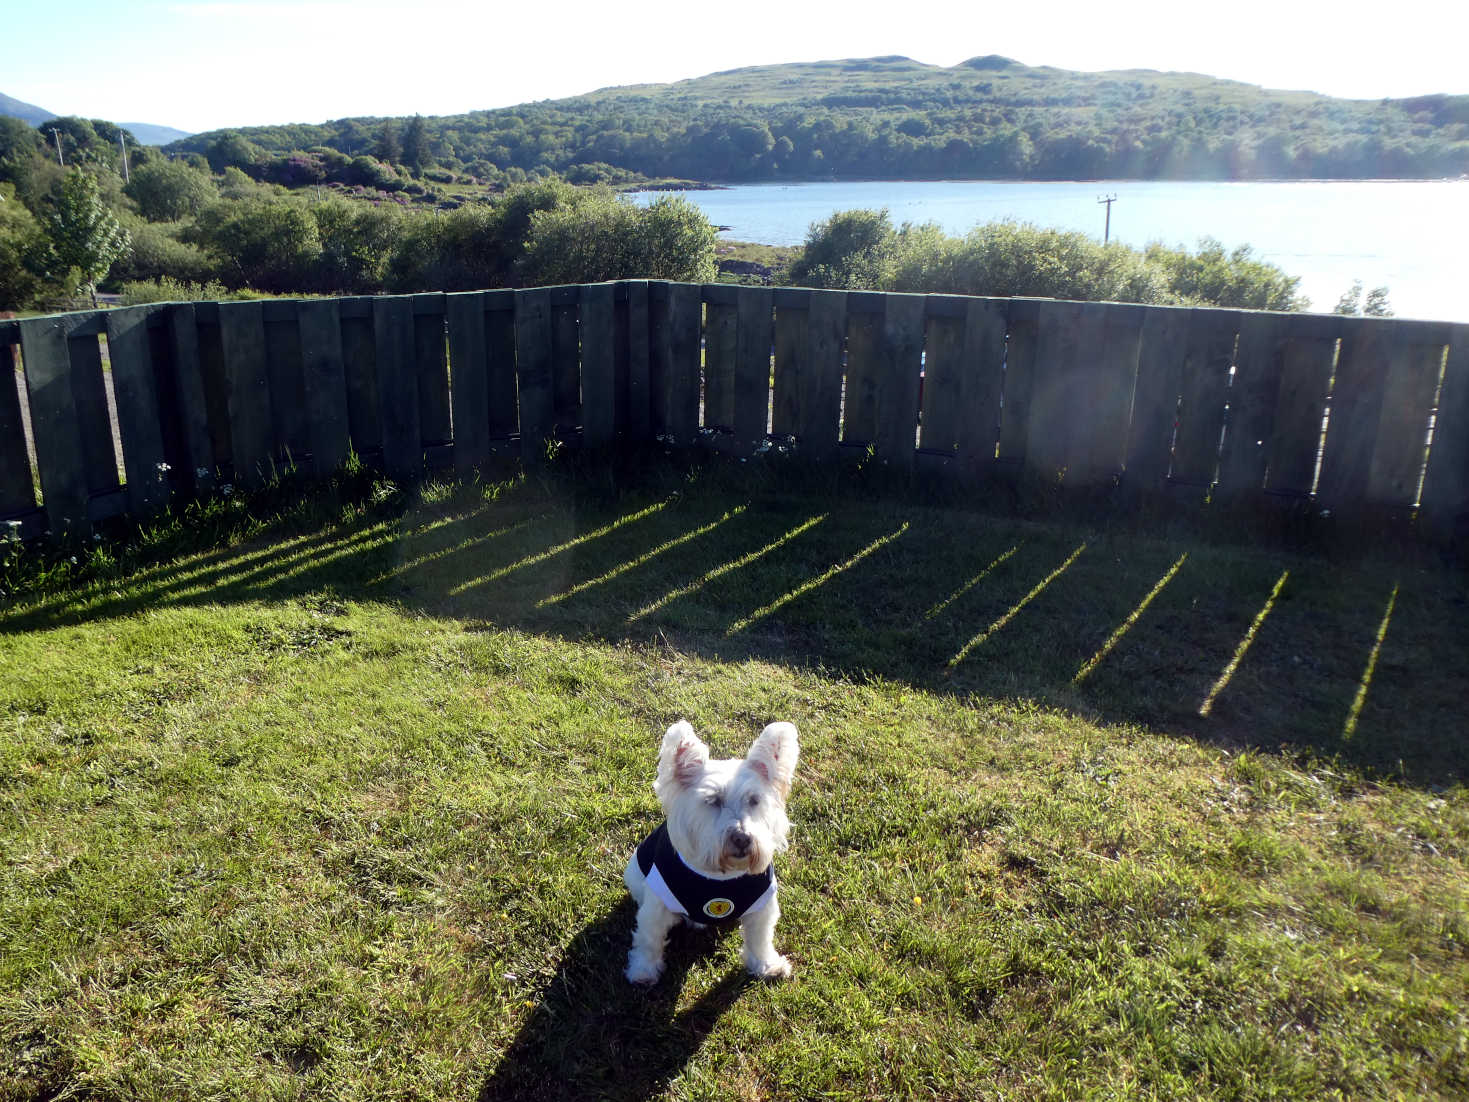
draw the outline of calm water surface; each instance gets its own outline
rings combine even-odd
[[[1315,310],[1330,310],[1356,278],[1368,288],[1387,284],[1394,311],[1401,317],[1469,321],[1469,180],[1452,181],[1158,182],[1127,181],[1063,182],[923,181],[744,185],[721,190],[685,192],[730,239],[782,245],[801,244],[810,224],[842,209],[887,206],[895,223],[935,221],[951,234],[961,234],[980,223],[1007,217],[1102,236],[1106,209],[1097,199],[1112,194],[1111,237],[1138,248],[1153,240],[1196,248],[1199,237],[1213,236],[1230,248],[1249,243],[1257,256],[1298,277]],[[635,201],[650,202],[658,193],[634,193]]]

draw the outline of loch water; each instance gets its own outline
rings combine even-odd
[[[1401,317],[1469,322],[1469,180],[1429,181],[1109,181],[1075,182],[991,181],[877,181],[752,184],[680,193],[698,205],[728,239],[778,245],[801,244],[811,223],[843,209],[887,207],[894,223],[935,221],[949,234],[963,234],[980,223],[1007,218],[1103,236],[1107,209],[1100,201],[1112,195],[1110,237],[1137,248],[1153,241],[1196,248],[1201,237],[1215,237],[1228,248],[1248,244],[1257,256],[1298,277],[1315,310],[1329,311],[1356,279],[1367,289],[1386,284],[1394,312]],[[647,203],[667,192],[636,192],[633,201]]]

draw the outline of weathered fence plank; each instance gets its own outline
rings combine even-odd
[[[1288,318],[1284,314],[1248,313],[1241,316],[1236,355],[1236,369],[1229,391],[1229,410],[1219,467],[1219,493],[1243,495],[1259,492],[1263,486],[1270,453],[1268,447],[1274,432],[1276,399],[1280,386],[1283,348]]]
[[[486,292],[486,341],[488,357],[488,391],[491,440],[506,439],[520,431],[517,394],[515,337],[515,291],[506,289]]]
[[[835,455],[840,437],[844,350],[847,320],[846,292],[819,290],[811,292],[808,310],[808,354],[801,382],[800,419],[796,442],[806,456],[819,460]]]
[[[410,295],[373,299],[373,324],[380,420],[382,428],[382,469],[393,478],[407,478],[421,471],[423,463],[423,441],[420,416],[420,377],[416,356],[413,299]]]
[[[1391,354],[1365,493],[1367,503],[1399,507],[1416,506],[1426,459],[1429,421],[1439,389],[1449,335],[1449,326],[1428,328],[1415,326],[1399,328],[1406,340],[1399,343]]]
[[[13,344],[8,340],[0,340],[0,518],[35,509],[37,505],[26,440]]]
[[[771,432],[779,437],[797,434],[801,421],[800,405],[804,373],[808,368],[809,344],[809,299],[803,294],[793,293],[788,296],[774,295],[775,315],[773,335],[774,361],[771,420]]]
[[[217,307],[229,419],[234,479],[243,485],[252,486],[262,483],[272,457],[273,432],[262,303],[256,302],[223,302]]]
[[[615,330],[614,286],[608,282],[583,287],[581,306],[582,355],[581,370],[581,398],[583,443],[589,447],[606,447],[614,442],[616,434],[616,365],[614,352]]]
[[[1337,511],[1355,502],[1364,500],[1397,323],[1354,318],[1345,321],[1332,394],[1329,423],[1322,457],[1318,496],[1324,506]]]
[[[956,454],[963,421],[963,397],[971,366],[965,361],[965,338],[966,322],[963,317],[942,315],[928,317],[927,324],[921,404],[920,445],[924,451],[952,456]]]
[[[195,303],[194,318],[200,365],[200,380],[204,393],[211,452],[216,473],[233,477],[233,444],[229,410],[228,384],[217,303]]]
[[[1140,354],[1144,309],[1140,306],[1089,304],[1084,308],[1082,338],[1083,371],[1076,384],[1076,400],[1072,407],[1075,431],[1069,452],[1067,482],[1081,485],[1111,483],[1123,472]],[[1096,340],[1094,348],[1084,342]]]
[[[318,476],[328,475],[345,461],[350,445],[346,375],[339,308],[335,299],[304,300],[298,304],[298,321],[304,395],[307,418],[307,442],[311,455],[311,469]]]
[[[1216,480],[1230,377],[1238,329],[1239,312],[1201,308],[1191,310],[1188,341],[1182,377],[1177,427],[1170,478],[1174,485],[1208,488]]]
[[[89,494],[96,496],[118,489],[121,484],[119,457],[114,439],[111,408],[98,337],[93,334],[78,336],[73,333],[68,336],[68,353],[72,391],[80,432]]]
[[[1469,546],[1469,324],[1453,326],[1450,335],[1450,345],[1444,369],[1435,424],[1422,493],[1423,528],[1432,539],[1446,541],[1453,536],[1457,527],[1462,526],[1461,535]]]
[[[912,294],[892,294],[885,297],[878,384],[878,429],[875,440],[879,453],[895,468],[907,471],[913,468],[918,427],[921,375],[923,367],[925,296]]]
[[[737,308],[738,326],[737,358],[734,389],[733,431],[737,442],[745,446],[764,440],[768,425],[771,379],[771,357],[773,342],[773,300],[770,288],[740,286],[738,290]]]
[[[923,450],[955,455],[967,466],[994,462],[999,429],[1006,335],[1005,303],[994,300],[930,295],[925,352],[921,441]]]
[[[340,304],[343,356],[347,394],[349,431],[352,449],[361,457],[378,452],[382,445],[382,420],[378,395],[377,352],[371,298],[344,299]]]
[[[42,496],[49,529],[56,536],[84,537],[91,533],[88,505],[89,495],[79,420],[72,389],[67,322],[60,317],[44,317],[20,321],[22,353]]]
[[[552,338],[550,292],[543,289],[515,291],[516,364],[519,387],[519,404],[522,459],[529,464],[538,463],[544,458],[546,445],[554,430],[554,397],[552,373]]]
[[[1160,492],[1166,483],[1171,463],[1191,311],[1178,308],[1151,308],[1144,317],[1126,461],[1126,483],[1131,490],[1142,492]]]
[[[668,409],[665,430],[679,444],[689,444],[697,437],[699,425],[701,358],[701,337],[703,306],[700,287],[689,284],[673,284],[669,289],[669,370]]]
[[[648,283],[649,339],[650,436],[663,437],[668,433],[670,394],[672,383],[670,321],[671,317],[670,282],[662,280],[653,280]]]
[[[1336,325],[1323,325],[1311,318],[1287,322],[1286,339],[1280,353],[1279,379],[1273,403],[1266,394],[1260,396],[1273,411],[1270,435],[1265,438],[1268,469],[1262,483],[1272,494],[1305,497],[1313,491],[1320,448],[1323,419],[1336,353]]]
[[[200,335],[193,303],[185,303],[167,307],[167,334],[171,347],[172,376],[170,380],[175,392],[179,417],[182,454],[189,486],[197,491],[207,491],[215,485],[215,460],[200,344]]]
[[[1033,299],[1016,299],[1010,303],[1003,387],[1003,407],[998,446],[998,459],[1012,467],[1022,465],[1026,459],[1032,395],[1035,377],[1041,302]]]
[[[462,292],[445,295],[445,313],[449,350],[455,471],[464,475],[482,464],[489,455],[489,421],[488,372],[484,299],[483,292]]]
[[[582,411],[581,378],[581,355],[576,288],[557,288],[553,295],[551,310],[552,375],[554,430],[558,439],[571,439],[581,422]]]
[[[625,432],[630,440],[644,440],[649,435],[651,411],[650,366],[650,345],[648,284],[646,280],[633,280],[624,282],[627,295],[627,416]]]
[[[1083,328],[1096,329],[1096,315],[1084,311],[1084,303],[1067,301],[1046,301],[1039,304],[1037,340],[1025,451],[1025,466],[1028,472],[1047,481],[1056,481],[1068,465],[1073,434],[1081,430],[1081,412],[1074,405],[1084,370],[1083,343],[1090,354],[1095,343],[1093,335],[1083,336]]]
[[[842,441],[843,445],[864,447],[875,445],[878,432],[878,398],[883,350],[883,297],[877,293],[849,292],[847,306],[847,351],[842,413]]]
[[[735,388],[734,384],[738,347],[738,310],[735,301],[710,299],[706,296],[704,393],[702,427],[732,431],[734,426]]]
[[[161,508],[168,500],[170,489],[148,326],[151,309],[144,305],[108,311],[106,319],[113,388],[127,480],[128,508],[135,515],[142,516]]]
[[[420,447],[446,445],[453,439],[452,418],[447,354],[445,304],[442,292],[413,295],[413,337],[418,393]]]
[[[293,460],[309,450],[309,442],[299,326],[297,319],[298,302],[266,301],[264,310],[266,359],[269,382],[271,418],[273,429],[272,454],[290,456]]]

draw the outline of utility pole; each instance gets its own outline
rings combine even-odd
[[[1117,199],[1116,194],[1099,198],[1097,203],[1106,205],[1106,216],[1104,234],[1104,245],[1110,242],[1110,220],[1111,206]]]
[[[122,154],[122,160],[123,174],[125,183],[130,182],[129,166],[125,134],[120,132],[119,138]]]
[[[55,140],[58,156],[58,164],[65,168],[62,151],[62,147],[59,135],[59,129],[52,127],[51,131]]]

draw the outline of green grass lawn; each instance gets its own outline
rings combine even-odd
[[[1350,563],[1033,523],[915,504],[755,489],[696,470],[632,494],[554,476],[497,487],[432,486],[409,502],[279,523],[242,542],[166,557],[9,602],[0,622],[0,1098],[1319,1098],[1462,1098],[1469,1090],[1469,722],[1469,583],[1462,572],[1375,560]],[[650,784],[662,730],[686,716],[721,754],[741,753],[766,721],[794,720],[803,738],[777,943],[797,967],[787,984],[745,982],[734,937],[676,931],[664,982],[648,993],[620,978],[633,920],[619,876],[629,850],[659,819]]]

